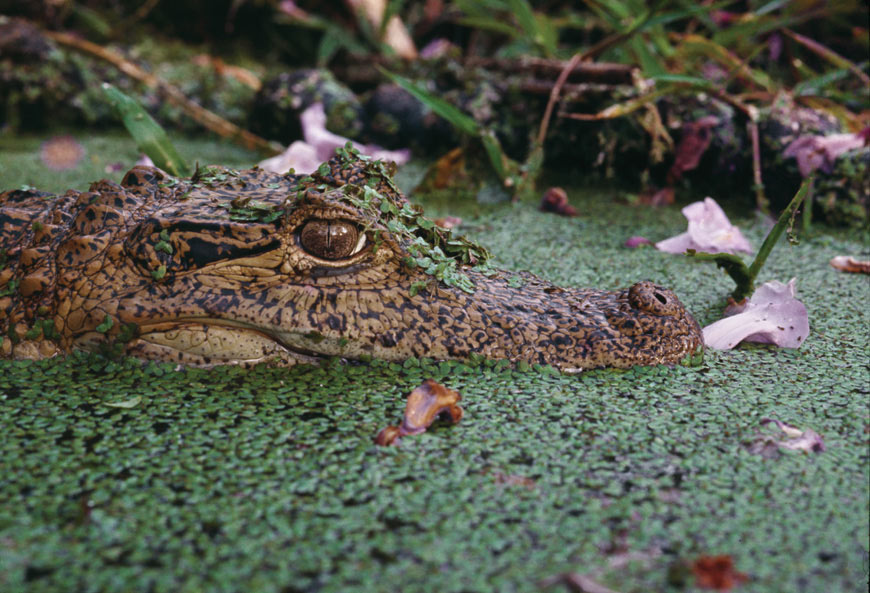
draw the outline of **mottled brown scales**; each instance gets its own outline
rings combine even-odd
[[[132,356],[195,365],[315,362],[325,356],[401,360],[412,356],[464,360],[473,356],[548,364],[563,370],[673,363],[702,346],[700,328],[671,291],[644,281],[620,292],[556,287],[530,274],[488,274],[460,265],[475,287],[472,294],[434,279],[419,267],[408,267],[408,241],[390,231],[379,209],[357,207],[366,184],[399,209],[407,203],[380,166],[343,157],[334,159],[314,177],[221,169],[202,170],[191,179],[174,179],[151,167],[134,167],[120,184],[98,181],[86,192],[69,191],[60,198],[35,191],[8,191],[0,196],[0,357],[43,358],[77,349],[102,350],[109,347]]]

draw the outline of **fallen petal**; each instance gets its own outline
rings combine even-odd
[[[659,242],[655,244],[657,249],[670,253],[683,253],[688,249],[709,253],[729,253],[742,252],[751,253],[753,248],[737,227],[731,224],[724,212],[712,198],[708,197],[705,200],[693,203],[683,208],[682,212],[688,220],[688,228],[687,232]]]
[[[795,298],[795,278],[787,284],[776,281],[766,283],[758,288],[743,308],[742,312],[715,322],[703,329],[705,345],[712,348],[722,350],[731,349],[743,340],[775,344],[781,347],[796,348],[800,346],[809,334],[808,314],[804,305]]]
[[[152,160],[147,155],[143,153],[144,154],[140,154],[140,158],[134,163],[134,166],[146,166],[153,167],[155,166]]]
[[[397,444],[397,440],[403,436],[422,434],[440,416],[445,418],[454,424],[458,423],[463,415],[463,409],[457,405],[461,398],[460,394],[428,378],[421,386],[412,391],[408,398],[402,424],[398,427],[390,426],[380,431],[375,440],[376,444],[381,445]]]
[[[377,159],[394,162],[399,165],[406,163],[411,157],[409,149],[387,150],[375,145],[362,145],[351,141],[326,129],[326,115],[322,103],[314,103],[300,114],[300,121],[303,133],[304,141],[295,141],[281,154],[262,161],[257,165],[265,170],[283,174],[292,168],[298,173],[311,174],[324,162],[333,157],[337,148],[345,147],[349,141],[362,154]]]
[[[462,218],[453,216],[445,216],[447,217],[437,218],[434,220],[435,224],[442,228],[451,229],[456,227],[462,224]]]
[[[870,260],[859,260],[851,256],[836,256],[830,260],[830,265],[838,270],[851,273],[859,273],[870,274]]]
[[[648,239],[641,236],[632,236],[624,242],[624,246],[628,248],[636,248],[642,245],[650,245],[653,243]]]
[[[796,158],[801,175],[806,177],[818,169],[828,172],[832,170],[834,162],[843,153],[860,148],[864,145],[864,138],[859,134],[832,134],[827,136],[815,135],[808,135],[800,136],[789,144],[783,152],[783,156]]]
[[[85,148],[70,135],[52,137],[42,144],[40,151],[40,157],[43,164],[48,168],[55,171],[62,171],[76,168],[85,155]]]
[[[298,173],[306,174],[311,173],[317,169],[322,162],[313,146],[301,141],[294,141],[283,153],[260,162],[258,166],[268,171],[279,173],[285,173],[291,169]]]
[[[721,207],[712,198],[708,197],[702,202],[696,202],[685,207],[682,212],[688,220],[688,233],[694,244],[698,246],[696,250],[711,253],[734,253],[739,251],[748,253],[752,253],[752,248],[748,241],[737,227],[731,224]]]
[[[300,114],[300,119],[304,140],[314,148],[320,161],[325,161],[333,157],[336,149],[346,146],[349,139],[329,131],[326,127],[327,117],[322,103],[317,102],[311,105]],[[387,150],[375,145],[363,145],[352,142],[353,146],[364,155],[377,159],[392,161],[399,165],[406,163],[410,158],[410,151],[406,149],[396,150]]]
[[[698,250],[687,233],[684,233],[656,243],[655,244],[656,249],[668,253],[679,254],[683,254],[689,249],[693,249]]]

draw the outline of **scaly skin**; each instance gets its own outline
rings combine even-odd
[[[473,356],[552,365],[564,371],[673,363],[702,347],[701,330],[673,293],[650,282],[640,282],[623,291],[559,288],[526,273],[517,275],[470,267],[456,252],[451,266],[474,285],[440,281],[409,261],[412,239],[428,248],[451,237],[442,228],[410,235],[391,231],[388,212],[414,213],[379,164],[365,163],[345,154],[330,161],[313,177],[220,169],[189,179],[173,179],[155,168],[134,167],[119,185],[105,180],[93,184],[88,192],[69,191],[59,198],[33,191],[8,191],[0,196],[0,358],[46,358],[78,349],[101,350],[195,366],[268,363],[283,365],[315,361],[326,356],[402,360],[412,356],[464,360]],[[365,239],[358,252],[329,260],[299,238],[310,220],[354,226]],[[472,264],[485,251],[465,251]]]

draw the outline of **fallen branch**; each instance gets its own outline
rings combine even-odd
[[[534,93],[549,94],[554,82],[569,62],[561,60],[526,57],[513,59],[471,57],[460,61],[464,69],[478,67],[489,71],[512,76],[523,75],[518,85],[521,90]],[[580,62],[570,69],[565,86],[566,94],[571,86],[581,91],[588,86],[595,88],[605,88],[632,84],[635,66],[614,63]],[[363,60],[349,56],[347,63],[331,65],[331,69],[336,76],[347,84],[373,84],[383,80],[378,69],[381,66],[394,70],[402,71],[402,63],[392,59],[376,56]]]
[[[239,127],[231,122],[204,108],[185,96],[180,90],[112,51],[91,42],[63,32],[45,31],[46,36],[62,45],[90,55],[109,63],[128,76],[161,93],[167,100],[180,108],[195,121],[219,136],[233,140],[246,148],[259,151],[270,156],[281,153],[284,148],[279,143],[267,140]]]

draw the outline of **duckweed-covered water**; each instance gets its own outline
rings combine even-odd
[[[868,253],[870,239],[816,230],[798,246],[779,245],[759,280],[798,278],[799,296],[809,309],[812,334],[798,351],[755,345],[728,352],[708,352],[701,366],[590,372],[573,378],[542,369],[520,372],[492,362],[478,366],[420,361],[351,365],[333,361],[320,368],[177,370],[173,366],[79,355],[42,362],[0,362],[0,586],[3,591],[243,591],[276,592],[317,591],[538,591],[549,577],[568,571],[585,574],[619,592],[696,591],[688,565],[702,555],[729,555],[748,579],[739,592],[848,592],[867,590],[870,487],[869,277],[843,274],[827,265],[832,255]],[[685,230],[678,207],[657,210],[613,204],[613,191],[571,192],[582,217],[569,219],[538,213],[531,203],[480,206],[439,201],[433,214],[460,214],[469,235],[491,248],[502,267],[527,269],[560,284],[618,288],[647,277],[673,288],[703,325],[717,319],[731,282],[711,265],[647,249],[623,249],[624,238],[638,234],[657,240]],[[438,425],[392,449],[372,443],[379,430],[400,420],[406,394],[428,377],[461,392],[465,418],[456,426]],[[827,449],[819,454],[771,449],[766,457],[749,451],[754,442],[779,433],[760,424],[767,417],[821,434]],[[3,188],[31,183],[33,139],[14,142],[2,140]],[[93,159],[72,186],[82,189],[105,166],[99,144],[125,141],[97,138],[85,145]],[[766,232],[763,223],[736,219],[757,247]]]

